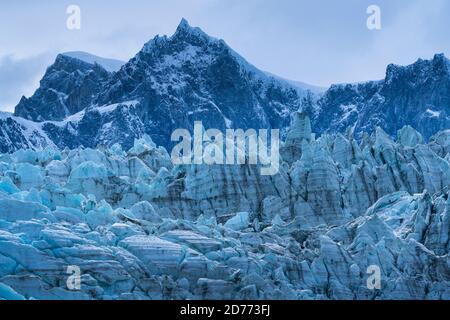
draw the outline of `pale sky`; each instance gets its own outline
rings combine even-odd
[[[388,63],[409,64],[420,58],[431,58],[436,53],[450,54],[450,1],[446,0],[276,0],[166,0],[162,1],[142,0],[113,1],[108,0],[20,0],[0,3],[0,110],[12,111],[22,95],[29,96],[34,92],[45,70],[53,61],[57,53],[71,51],[85,51],[104,57],[128,60],[141,49],[144,43],[158,34],[172,34],[183,16],[191,25],[198,26],[211,35],[223,39],[236,51],[257,67],[286,78],[321,86],[328,86],[333,83],[352,82],[382,79]],[[66,29],[67,7],[72,4],[81,7],[81,29],[72,31]],[[370,30],[366,27],[367,7],[373,4],[381,8],[381,30]]]

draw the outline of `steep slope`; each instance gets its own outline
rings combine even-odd
[[[11,153],[21,149],[30,149],[41,150],[48,147],[55,147],[55,145],[38,123],[33,122],[19,117],[15,117],[8,113],[1,112],[0,115],[0,153]]]
[[[67,147],[72,149],[81,146],[94,148],[99,145],[110,146],[117,143],[121,145],[127,149],[133,145],[134,140],[142,137],[145,133],[145,129],[142,122],[137,113],[136,107],[140,103],[137,101],[126,101],[126,102],[98,107],[94,106],[88,108],[68,117],[63,121],[47,121],[40,124],[42,128],[56,145],[61,148]]]
[[[147,43],[142,50],[119,71],[113,75],[98,97],[98,104],[102,105],[133,100],[140,100],[139,113],[147,133],[159,144],[168,146],[171,133],[177,128],[184,128],[192,130],[194,120],[201,120],[206,127],[224,129],[228,127],[241,128],[284,128],[289,125],[290,114],[300,107],[300,99],[306,91],[288,83],[269,76],[248,63],[221,40],[214,39],[198,28],[193,28],[183,19],[172,37],[156,37]]]
[[[403,67],[392,65],[388,66],[385,80],[356,84],[334,85],[323,94],[319,88],[289,81],[259,70],[233,51],[224,41],[210,37],[200,29],[192,27],[183,19],[173,36],[157,36],[146,44],[140,52],[116,72],[110,73],[98,64],[107,64],[109,60],[78,52],[58,56],[54,64],[47,70],[40,87],[30,99],[22,98],[14,115],[42,123],[41,127],[57,146],[68,147],[122,144],[125,149],[131,148],[134,139],[146,133],[159,145],[171,148],[170,136],[175,129],[182,128],[192,130],[194,121],[201,120],[206,128],[224,129],[229,128],[279,128],[284,138],[293,112],[300,108],[311,116],[313,130],[319,134],[341,132],[351,127],[357,138],[361,138],[364,132],[372,133],[378,125],[392,137],[405,125],[412,125],[427,139],[437,132],[450,127],[450,62],[442,55],[437,55],[431,60],[420,60],[409,66]],[[11,146],[4,146],[7,151]]]
[[[432,60],[424,60],[420,59],[414,64],[407,66],[388,65],[385,80],[356,84],[348,84],[334,85],[321,97],[317,100],[312,97],[305,99],[302,104],[302,109],[312,115],[313,126],[318,133],[329,132],[344,132],[347,127],[352,127],[359,138],[363,132],[372,132],[378,125],[392,136],[405,125],[412,125],[427,138],[439,131],[450,127],[450,61],[442,54],[436,54]]]
[[[198,28],[192,27],[183,19],[172,37],[157,36],[146,44],[140,52],[116,72],[110,73],[101,66],[111,70],[110,61],[84,53],[76,52],[59,55],[54,64],[47,71],[41,82],[41,86],[31,98],[23,98],[16,108],[15,115],[43,123],[43,128],[59,147],[91,146],[120,143],[126,148],[131,148],[134,139],[143,133],[149,134],[157,144],[170,147],[170,134],[177,128],[193,129],[193,121],[200,120],[208,128],[280,128],[284,131],[289,124],[291,114],[299,108],[301,99],[312,86],[287,81],[259,70],[236,53],[223,41],[209,36]],[[132,108],[119,109],[113,108],[100,114],[95,111],[99,108],[107,110],[109,106],[125,105],[134,101]]]
[[[69,116],[82,110],[93,103],[94,99],[100,90],[102,83],[109,77],[109,72],[98,64],[91,64],[76,58],[61,54],[57,56],[53,65],[48,68],[40,83],[40,86],[31,98],[27,98],[23,97],[15,109],[14,115],[35,121],[56,120],[62,120]]]

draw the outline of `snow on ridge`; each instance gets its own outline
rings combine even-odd
[[[349,116],[353,113],[357,113],[358,111],[357,106],[353,104],[349,104],[351,105],[341,105],[340,108],[343,112],[343,114],[341,117],[340,121],[344,121],[348,119]]]
[[[187,33],[198,37],[202,37],[209,40],[217,41],[218,39],[215,38],[210,36],[206,33],[199,27],[194,27],[190,25],[188,21],[184,18],[182,18],[176,30],[176,31],[172,37],[175,37],[181,33]]]
[[[434,118],[439,118],[441,113],[440,111],[435,111],[431,109],[428,108],[426,111],[426,113],[429,117]]]
[[[9,117],[14,117],[13,113],[11,112],[4,111],[0,111],[0,119],[4,120],[5,119]]]
[[[119,70],[125,63],[124,61],[116,60],[117,59],[106,58],[100,57],[86,52],[78,51],[75,51],[71,52],[67,52],[62,54],[62,55],[77,59],[88,63],[93,64],[97,63],[105,69],[110,72],[115,72]]]
[[[57,126],[63,126],[70,122],[74,123],[75,122],[79,122],[84,116],[86,111],[85,109],[71,115],[60,121],[46,121],[42,123],[50,123]]]
[[[82,120],[85,115],[87,111],[91,111],[95,110],[102,114],[108,113],[113,111],[119,106],[123,106],[130,107],[134,106],[139,103],[139,100],[131,100],[124,102],[106,105],[98,106],[92,106],[78,112],[67,117],[63,120],[59,121],[46,121],[41,123],[50,123],[60,127],[64,126],[68,123],[76,123]]]
[[[20,117],[15,116],[11,113],[7,112],[0,112],[0,120],[6,120],[9,118],[19,124],[22,130],[21,131],[29,146],[34,148],[36,150],[41,150],[47,147],[56,148],[56,146],[52,140],[48,136],[42,127],[44,123],[36,122]]]
[[[102,114],[114,111],[119,106],[123,106],[130,107],[134,106],[139,103],[139,100],[129,100],[131,101],[126,101],[124,102],[107,105],[105,105],[93,108],[93,110],[97,110],[98,111]]]
[[[292,88],[299,89],[304,91],[308,90],[314,93],[319,93],[323,92],[327,89],[297,81],[288,80],[273,74],[261,70],[249,62],[242,56],[230,47],[224,40],[216,38],[207,34],[200,27],[192,27],[184,17],[180,23],[175,33],[171,37],[157,35],[144,45],[143,51],[147,53],[151,51],[155,45],[161,42],[175,40],[182,33],[188,33],[203,39],[206,41],[211,43],[222,44],[234,58],[244,72],[250,73],[258,79],[262,80],[266,85],[269,84],[276,83],[286,88]],[[162,67],[170,66],[171,65],[177,67],[182,61],[189,60],[195,60],[202,53],[196,46],[188,45],[185,49],[174,56],[166,56]],[[206,63],[211,62],[206,60],[210,57],[205,57],[199,62]]]

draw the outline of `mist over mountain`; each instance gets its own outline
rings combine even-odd
[[[40,82],[40,86],[33,95],[29,98],[22,97],[15,109],[15,115],[30,120],[41,122],[47,120],[51,120],[55,121],[62,120],[71,115],[80,111],[93,104],[96,96],[101,89],[102,83],[107,80],[110,75],[108,71],[98,64],[92,64],[70,56],[61,54],[56,57],[54,64],[49,67]]]

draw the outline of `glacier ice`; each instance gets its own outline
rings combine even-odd
[[[239,212],[233,217],[227,220],[224,226],[233,230],[237,231],[245,229],[248,226],[249,222],[249,213],[247,212]]]
[[[401,128],[395,141],[380,128],[360,140],[353,139],[352,133],[314,136],[307,114],[297,114],[281,150],[283,162],[277,175],[261,176],[257,165],[228,166],[212,165],[173,166],[166,150],[158,146],[147,136],[137,139],[132,148],[126,152],[117,144],[109,148],[35,151],[23,150],[0,156],[0,299],[347,299],[450,299],[449,239],[450,223],[450,131],[439,132],[426,143],[420,134],[411,127]],[[378,266],[381,271],[381,290],[371,290],[367,285],[369,266]],[[69,266],[78,266],[81,271],[81,289],[73,291],[67,285]]]

